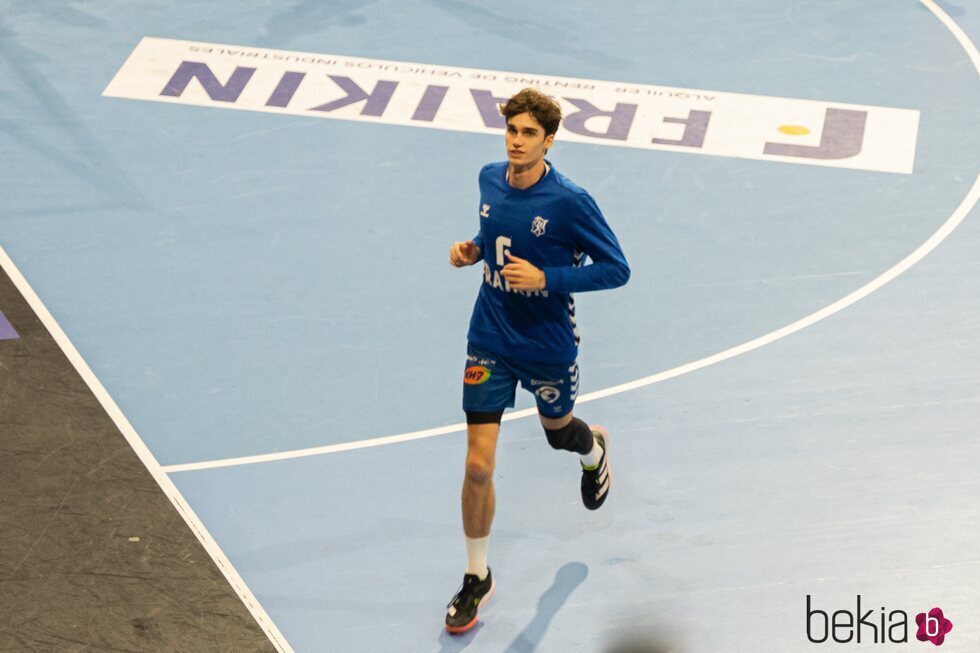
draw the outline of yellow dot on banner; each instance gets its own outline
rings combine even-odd
[[[805,127],[797,125],[781,125],[778,129],[781,133],[791,135],[805,135],[810,133],[809,129]]]

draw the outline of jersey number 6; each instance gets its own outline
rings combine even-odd
[[[505,259],[506,255],[510,254],[509,246],[511,245],[511,239],[504,236],[499,236],[496,240],[496,257],[498,266],[502,267],[506,265],[507,261]]]

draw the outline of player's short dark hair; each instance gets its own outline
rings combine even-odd
[[[527,112],[531,114],[544,129],[546,135],[556,134],[562,117],[561,109],[555,99],[532,88],[525,88],[512,97],[505,103],[499,105],[500,112],[507,119]]]

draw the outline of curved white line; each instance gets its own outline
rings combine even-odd
[[[931,252],[953,232],[974,207],[980,197],[980,173],[969,192],[948,220],[924,243],[900,262],[872,281],[837,301],[814,313],[772,332],[737,346],[687,364],[646,377],[580,396],[575,403],[580,404],[633,390],[667,380],[708,367],[762,347],[804,329],[837,313],[873,293],[911,268]],[[168,473],[200,470],[276,461],[375,447],[465,431],[466,423],[460,423],[406,433],[324,446],[265,454],[163,466],[162,470]],[[967,53],[980,76],[980,53],[965,32],[932,0],[920,0],[950,31]],[[531,408],[509,413],[502,420],[510,421],[534,415],[537,409]]]

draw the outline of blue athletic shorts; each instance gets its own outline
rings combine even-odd
[[[486,412],[500,411],[514,406],[517,383],[534,395],[539,412],[544,416],[553,418],[562,417],[572,411],[578,391],[579,369],[576,362],[558,364],[538,363],[526,363],[487,352],[469,344],[467,350],[467,360],[464,374],[463,411]]]

